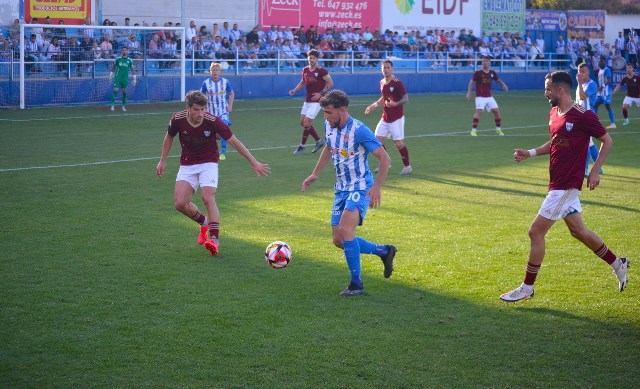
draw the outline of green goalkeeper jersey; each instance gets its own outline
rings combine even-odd
[[[128,80],[129,72],[133,67],[133,62],[130,58],[120,57],[115,60],[115,72],[114,76],[116,80]]]

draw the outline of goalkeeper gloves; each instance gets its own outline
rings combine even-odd
[[[135,86],[137,83],[137,75],[133,75],[133,85]]]
[[[114,73],[112,72],[110,72],[109,76],[109,80],[113,80]]]

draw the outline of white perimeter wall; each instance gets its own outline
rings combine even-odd
[[[626,28],[629,29],[631,28],[640,29],[640,15],[606,15],[605,22],[605,42],[613,43],[618,36],[618,32],[622,31]]]
[[[228,21],[230,29],[234,23],[238,23],[240,29],[247,33],[257,22],[257,0],[211,0],[207,1],[201,0],[98,0],[94,0],[95,19],[98,19],[100,9],[102,19],[93,22],[100,25],[105,18],[115,22],[119,25],[124,25],[124,17],[130,17],[131,24],[147,22],[150,26],[154,21],[161,26],[166,22],[170,21],[174,23],[179,22],[185,26],[189,25],[190,20],[194,20],[198,28],[203,25],[207,26],[208,31],[211,31],[213,23],[217,23],[221,29],[223,21]]]

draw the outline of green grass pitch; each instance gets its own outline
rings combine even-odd
[[[547,237],[547,251],[532,300],[509,305],[498,300],[499,295],[521,284],[529,246],[527,231],[547,191],[548,156],[514,163],[513,148],[533,148],[546,142],[549,106],[541,91],[497,93],[506,137],[495,136],[492,114],[482,115],[477,139],[469,136],[473,107],[462,94],[412,95],[406,109],[406,140],[415,172],[402,177],[400,156],[388,140],[393,167],[383,188],[381,208],[370,210],[358,234],[376,243],[393,243],[399,248],[393,277],[384,280],[379,258],[363,255],[364,296],[343,299],[337,295],[350,281],[343,254],[332,245],[329,221],[334,176],[329,166],[308,192],[300,193],[301,184],[315,166],[318,154],[292,155],[302,135],[298,122],[301,99],[236,101],[232,129],[259,160],[271,164],[270,177],[256,177],[242,156],[232,151],[220,165],[221,256],[212,258],[196,241],[198,226],[173,209],[172,195],[180,145],[175,141],[164,179],[154,174],[169,116],[183,104],[128,105],[128,112],[110,112],[107,106],[0,111],[0,209],[0,387],[161,387],[268,388],[585,387],[636,387],[640,373],[640,236],[640,111],[631,109],[631,126],[621,126],[621,93],[614,102],[619,128],[611,132],[614,142],[599,188],[581,193],[585,224],[598,233],[615,253],[632,259],[628,289],[619,294],[615,276],[606,264],[571,236],[562,222],[556,224]],[[271,269],[263,259],[263,249],[273,240],[286,240],[293,249],[293,262],[283,270]],[[381,110],[364,116],[364,108],[377,97],[354,96],[349,112],[375,129]],[[608,125],[605,109],[600,118]]]

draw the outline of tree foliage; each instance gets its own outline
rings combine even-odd
[[[640,14],[640,5],[636,4],[630,4],[628,1],[620,0],[545,0],[527,0],[527,9],[569,10],[604,10],[609,14]]]

